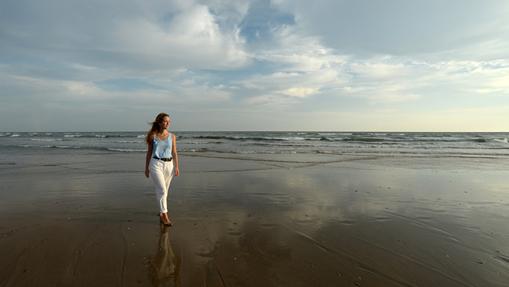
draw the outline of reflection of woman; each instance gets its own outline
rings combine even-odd
[[[179,176],[179,167],[175,136],[168,131],[171,121],[169,115],[165,113],[159,113],[152,125],[152,126],[146,137],[147,147],[145,170],[145,177],[151,177],[155,185],[155,189],[160,211],[160,220],[164,225],[171,226],[172,224],[168,215],[167,204],[167,198],[168,192],[173,175]]]
[[[176,258],[171,245],[169,233],[169,228],[161,224],[161,233],[160,235],[158,252],[152,262],[152,286],[177,286],[177,273]]]

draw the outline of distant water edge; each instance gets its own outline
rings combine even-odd
[[[193,153],[213,152],[239,154],[348,154],[433,155],[487,157],[509,157],[509,133],[463,133],[375,132],[192,132],[176,132],[179,151]],[[98,150],[111,152],[128,153],[144,152],[147,148],[144,139],[146,132],[0,132],[0,150],[8,150],[14,152],[30,149]]]

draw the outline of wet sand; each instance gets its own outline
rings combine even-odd
[[[143,154],[117,154],[79,151],[66,154],[56,150],[43,153],[0,155],[0,286],[509,286],[509,163],[500,160],[481,158],[447,158],[301,155],[231,158],[235,155],[209,154],[205,156],[181,155],[181,176],[174,180],[169,202],[170,214],[175,225],[169,228],[160,226],[151,181],[143,177]]]

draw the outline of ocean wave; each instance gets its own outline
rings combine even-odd
[[[421,142],[425,143],[442,142],[465,142],[488,143],[498,142],[499,143],[508,143],[508,133],[399,133],[377,132],[258,132],[254,133],[246,132],[212,132],[208,133],[198,132],[179,132],[176,137],[181,140],[188,141],[208,139],[216,142],[223,141],[229,141],[238,142],[242,141],[261,142],[287,142],[291,141],[295,142],[306,141],[344,141],[377,142],[381,141],[390,142]],[[53,133],[43,132],[1,132],[0,137],[41,138],[94,138],[98,139],[109,138],[135,138],[140,139],[146,136],[139,132],[57,132]]]
[[[494,146],[485,148],[465,147],[443,146],[434,148],[429,146],[412,147],[396,146],[393,148],[382,144],[373,145],[359,144],[348,146],[339,147],[333,146],[329,147],[319,146],[293,147],[278,146],[272,148],[258,149],[253,146],[249,147],[230,146],[223,149],[204,147],[180,147],[179,152],[190,154],[210,153],[225,154],[314,154],[335,154],[342,155],[347,154],[391,156],[404,155],[417,155],[442,156],[453,157],[458,156],[481,157],[505,158],[509,157],[509,147],[498,147]],[[27,148],[32,149],[55,149],[83,151],[87,150],[107,152],[112,153],[143,153],[147,150],[139,146],[127,147],[77,146],[62,144],[39,145],[31,144],[20,144],[14,145],[1,145],[0,149],[11,148],[23,149]]]
[[[222,141],[207,141],[203,142],[197,141],[181,141],[181,144],[190,145],[206,145],[211,144],[222,145],[226,143]]]
[[[314,154],[316,149],[323,153],[350,153],[354,154],[363,153],[372,153],[385,155],[396,154],[426,154],[453,155],[461,153],[498,156],[506,154],[509,149],[508,139],[509,133],[389,133],[333,132],[179,132],[179,150],[188,154],[209,152],[213,153],[236,154]],[[142,132],[57,132],[48,134],[44,132],[1,132],[0,137],[0,149],[9,148],[19,149],[30,148],[36,149],[45,148],[76,150],[94,150],[106,152],[131,153],[146,152],[146,146]]]
[[[140,141],[138,140],[139,141],[129,140],[119,140],[114,142],[119,143],[128,143],[139,144],[144,143],[144,141]]]
[[[32,138],[29,140],[33,141],[42,142],[47,142],[62,141],[62,139],[58,138]]]
[[[248,146],[258,146],[277,147],[310,147],[317,146],[313,144],[301,143],[281,142],[277,143],[263,142],[256,142],[254,143],[250,143],[245,145]]]
[[[323,136],[318,140],[323,141],[334,141],[334,140],[328,137]]]
[[[490,138],[480,137],[446,137],[442,138],[435,137],[431,138],[414,138],[404,139],[413,142],[434,143],[432,142],[441,143],[459,143],[464,142],[485,143],[496,142],[503,143],[507,143],[507,138],[503,139]]]
[[[208,152],[220,152],[222,151],[217,151],[206,148],[185,148],[179,151],[184,152],[195,153]]]
[[[61,145],[53,145],[48,147],[52,148],[65,149],[81,149],[81,147],[77,146]]]
[[[92,137],[100,138],[134,138],[134,135],[120,134],[96,134]],[[87,135],[86,137],[88,137]],[[93,136],[89,136],[91,137]]]
[[[508,143],[508,138],[505,138],[501,139],[494,139],[492,140],[498,143],[503,143],[508,144],[509,142]]]
[[[342,141],[347,141],[347,142],[351,141],[356,142],[383,142],[387,140],[383,138],[370,137],[358,136],[353,136],[351,137],[343,138]]]
[[[107,147],[87,146],[79,146],[59,145],[51,145],[53,146],[48,146],[49,148],[58,149],[80,150],[90,150],[99,151],[128,152],[143,152],[147,150],[143,149],[129,149],[115,148]]]
[[[291,138],[273,137],[265,137],[245,136],[218,136],[209,135],[205,136],[195,136],[191,138],[198,139],[208,139],[221,140],[242,141],[280,141],[291,140]],[[302,140],[303,138],[298,137]]]
[[[63,136],[67,138],[124,138],[135,137],[131,135],[117,134],[67,134]]]
[[[320,136],[350,136],[353,134],[349,132],[319,132],[320,133],[316,133]]]
[[[45,149],[47,148],[52,149],[75,150],[87,150],[104,151],[127,152],[143,152],[147,150],[143,149],[127,149],[103,147],[91,146],[83,146],[61,145],[35,145],[25,144],[22,144],[18,145],[7,145],[2,147],[9,148],[40,148]]]
[[[119,148],[106,148],[105,150],[117,152],[125,152],[129,153],[136,152],[144,152],[147,150],[143,149],[135,149]]]

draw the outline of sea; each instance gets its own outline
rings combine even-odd
[[[180,131],[174,132],[177,137],[177,145],[179,152],[196,154],[205,153],[246,154],[255,155],[260,154],[322,154],[355,155],[430,156],[503,158],[509,158],[509,133],[482,133],[388,132],[304,132],[286,131],[282,132],[252,131],[205,132]],[[78,151],[100,151],[114,153],[146,153],[145,135],[144,131],[121,132],[0,132],[0,153],[22,153],[30,151],[43,152],[49,149],[69,152]]]

